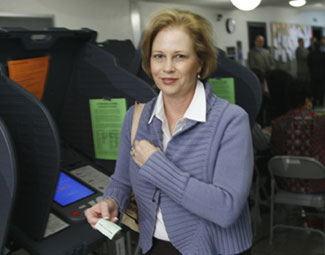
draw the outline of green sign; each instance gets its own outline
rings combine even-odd
[[[211,84],[213,92],[219,97],[225,99],[229,101],[230,103],[235,104],[235,89],[234,78],[224,78],[218,79],[214,78],[211,78],[207,81]]]
[[[120,135],[122,126],[127,109],[126,104],[126,99],[122,98],[114,98],[110,100],[102,99],[89,99],[92,128],[95,156],[98,159],[116,160],[117,158],[119,147]]]

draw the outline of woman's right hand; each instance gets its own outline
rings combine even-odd
[[[117,215],[118,217],[119,208],[117,203],[114,199],[110,198],[103,200],[91,207],[86,210],[85,211],[85,215],[89,224],[90,224],[93,229],[96,229],[95,226],[99,219],[103,218],[113,222],[117,222],[118,220]]]

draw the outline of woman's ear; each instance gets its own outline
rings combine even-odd
[[[203,61],[200,59],[198,59],[198,65],[197,74],[200,75],[203,68]]]

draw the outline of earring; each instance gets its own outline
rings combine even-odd
[[[197,79],[201,79],[201,77],[199,73],[197,75]]]

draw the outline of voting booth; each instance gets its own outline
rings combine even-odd
[[[13,204],[15,198],[16,188],[16,158],[12,141],[11,137],[6,125],[0,117],[0,181],[0,204],[1,202],[0,211],[0,254],[5,254],[5,244],[7,239],[7,235]]]
[[[262,101],[262,90],[261,85],[257,77],[252,71],[231,59],[227,58],[225,52],[218,48],[218,63],[217,68],[211,75],[209,80],[214,90],[214,84],[219,88],[215,92],[219,97],[226,93],[230,102],[238,105],[244,109],[248,114],[251,127],[253,127],[256,118],[259,112]],[[231,95],[232,92],[232,98],[229,94]]]
[[[34,31],[22,29],[0,29],[0,116],[6,123],[16,149],[17,161],[17,191],[9,234],[11,238],[32,254],[87,254],[92,245],[102,241],[104,236],[91,228],[84,218],[83,211],[101,198],[103,185],[91,183],[85,173],[93,168],[97,170],[98,179],[108,178],[113,173],[119,142],[119,131],[126,111],[135,101],[146,102],[155,96],[156,92],[146,83],[118,65],[113,55],[96,45],[96,32],[88,29],[74,30],[53,28],[49,30]],[[67,192],[66,187],[75,187],[79,192]],[[58,229],[50,229],[49,222]],[[79,169],[77,173],[72,174],[75,169]],[[71,193],[72,197],[65,197]]]

